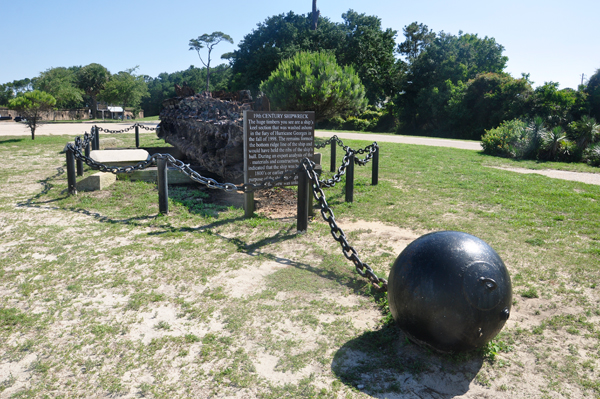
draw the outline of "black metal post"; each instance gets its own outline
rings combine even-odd
[[[336,172],[336,151],[337,143],[332,141],[331,146],[330,172]]]
[[[299,173],[298,186],[298,191],[297,214],[297,231],[300,232],[307,231],[308,224],[309,194],[309,184],[310,180],[304,170]]]
[[[83,161],[79,159],[78,158],[76,162],[77,176],[83,176],[84,173],[83,168]]]
[[[139,127],[136,123],[135,128],[135,134],[136,148],[139,148]]]
[[[372,163],[372,185],[377,185],[378,183],[379,160],[379,157],[380,149],[377,145],[376,150],[373,154]]]
[[[353,202],[354,177],[354,166],[355,156],[352,151],[349,156],[349,163],[346,172],[345,200],[345,202]]]
[[[91,149],[94,150],[98,150],[97,143],[97,130],[96,126],[92,126],[92,132],[91,145]]]
[[[159,212],[162,214],[168,214],[169,209],[168,204],[168,188],[167,165],[167,158],[158,158],[157,163],[157,179],[159,198]]]
[[[96,146],[96,150],[99,150],[100,148],[100,144],[99,133],[100,131],[98,127],[96,125],[95,128],[95,134]]]
[[[71,195],[77,195],[76,181],[75,158],[73,151],[69,148],[66,153],[67,174],[68,182],[68,193]]]
[[[89,158],[90,154],[90,148],[91,144],[90,141],[92,140],[88,141],[84,150],[85,157]]]
[[[244,202],[245,218],[250,218],[253,216],[254,212],[254,193],[253,191],[249,191],[244,193]]]

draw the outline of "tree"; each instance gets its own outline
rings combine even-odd
[[[520,117],[527,113],[527,102],[533,90],[529,81],[524,77],[518,79],[512,78],[509,74],[488,72],[481,74],[464,84],[460,82],[456,85],[452,85],[451,93],[445,109],[447,116],[448,127],[453,131],[454,135],[462,138],[479,140],[485,131],[499,126],[502,122]]]
[[[539,116],[543,118],[550,127],[560,126],[565,130],[569,123],[580,118],[586,113],[586,93],[582,91],[575,91],[569,88],[560,90],[558,89],[559,83],[555,82],[546,82],[545,84],[536,88],[531,97],[529,103],[529,114],[532,116]]]
[[[401,47],[410,57],[406,77],[395,102],[398,106],[399,119],[408,131],[435,131],[441,134],[446,134],[448,116],[445,107],[452,95],[452,88],[460,82],[464,83],[482,73],[503,73],[508,58],[502,55],[504,48],[492,38],[480,38],[476,35],[459,32],[458,36],[441,32],[432,39],[426,27],[415,23],[404,29],[413,36],[410,40],[417,42]]]
[[[358,74],[365,87],[368,99],[371,104],[380,104],[393,95],[399,88],[400,79],[403,72],[403,61],[396,61],[395,54],[396,43],[395,39],[397,32],[391,29],[382,30],[380,17],[360,14],[351,9],[342,15],[344,22],[339,26],[346,38],[337,51],[336,56],[340,65],[352,65]]]
[[[260,84],[267,79],[283,60],[290,58],[302,51],[318,52],[329,51],[334,54],[339,65],[344,66],[352,65],[364,84],[369,101],[374,104],[381,103],[399,89],[399,83],[403,74],[403,62],[395,60],[395,41],[396,31],[390,29],[382,30],[381,21],[378,17],[361,14],[350,10],[342,15],[344,23],[334,23],[325,17],[318,16],[318,29],[312,30],[314,13],[300,15],[292,12],[269,17],[250,33],[244,37],[233,54],[228,54],[232,68],[233,78],[233,86],[237,89],[249,89],[256,92]]]
[[[99,95],[101,99],[109,103],[116,104],[121,104],[124,114],[126,106],[134,107],[134,116],[139,108],[142,99],[148,95],[148,87],[143,77],[132,74],[137,69],[137,65],[135,68],[128,69],[111,76],[110,80],[106,83],[104,90]]]
[[[399,44],[398,49],[399,53],[405,55],[409,62],[413,62],[417,57],[436,37],[435,33],[425,25],[414,22],[409,25],[404,27],[403,31],[406,38],[403,43]]]
[[[230,56],[233,78],[232,85],[235,90],[249,89],[254,92],[258,91],[261,82],[265,81],[284,59],[290,58],[302,51],[315,51],[332,50],[335,54],[345,39],[345,35],[338,26],[325,17],[319,17],[318,30],[311,30],[311,18],[304,15],[296,14],[290,11],[286,14],[282,14],[269,17],[264,22],[257,24],[257,28],[243,38],[238,45],[238,49]]]
[[[588,95],[588,102],[590,109],[590,115],[596,119],[600,121],[600,69],[597,69],[595,73],[589,79],[585,88],[585,91]]]
[[[35,131],[36,129],[42,121],[41,114],[42,112],[50,110],[56,103],[56,99],[51,95],[42,91],[34,90],[20,95],[13,99],[9,103],[9,107],[16,110],[22,116],[26,118],[26,125],[30,128],[33,141],[35,138]]]
[[[301,52],[292,58],[282,61],[280,65],[260,87],[270,99],[272,107],[278,110],[293,111],[315,111],[315,121],[320,121],[338,116],[344,116],[354,112],[358,112],[366,107],[365,90],[358,76],[351,66],[341,67],[337,64],[333,54],[326,52],[313,53],[309,52]]]
[[[8,83],[0,85],[0,106],[4,106],[8,105],[9,101],[13,99],[14,97],[14,91],[10,84],[11,83]]]
[[[189,50],[193,50],[197,51],[199,57],[202,63],[206,68],[207,73],[206,76],[206,91],[209,91],[210,73],[211,52],[216,45],[223,41],[226,41],[233,44],[233,39],[228,35],[220,31],[216,31],[211,34],[204,34],[200,36],[196,39],[191,39],[189,42]],[[205,47],[206,47],[208,51],[207,62],[204,61],[200,53],[200,50]]]
[[[63,67],[51,68],[42,73],[35,81],[33,85],[35,89],[45,92],[53,96],[56,100],[56,106],[61,109],[79,108],[83,106],[83,92],[77,85],[76,67],[67,68]]]
[[[77,75],[77,83],[79,88],[84,91],[87,96],[89,96],[90,102],[90,107],[92,111],[92,115],[95,120],[97,117],[97,99],[99,94],[105,87],[110,77],[110,72],[102,65],[96,63],[92,63],[80,69]]]
[[[183,85],[185,83],[197,92],[202,91],[206,80],[206,69],[190,66],[187,70],[170,73],[161,73],[155,78],[147,76],[144,77],[148,86],[149,96],[144,99],[141,105],[146,116],[158,115],[162,108],[162,101],[176,96],[174,85],[176,84]],[[230,91],[231,68],[225,64],[221,64],[211,68],[211,77],[209,91],[220,90]]]

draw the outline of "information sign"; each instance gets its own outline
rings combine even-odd
[[[268,178],[276,179],[286,171],[295,169],[304,157],[312,159],[314,152],[314,131],[315,119],[314,112],[288,112],[244,111],[244,169],[245,183],[257,184]],[[298,185],[297,175],[294,179],[277,185]]]

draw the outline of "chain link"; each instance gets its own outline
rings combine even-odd
[[[323,219],[329,224],[332,236],[341,245],[344,256],[349,260],[353,262],[359,275],[366,278],[370,281],[374,288],[381,292],[387,291],[387,280],[376,276],[372,268],[366,263],[362,262],[356,250],[347,242],[347,238],[343,230],[337,224],[332,210],[327,202],[319,181],[318,176],[314,168],[315,163],[305,158],[301,165],[302,169],[301,173],[306,173],[312,184],[314,198],[318,201]]]
[[[374,153],[379,149],[377,142],[372,142],[374,143],[368,146],[363,149],[353,150],[348,146],[344,145],[343,141],[335,135],[326,141],[320,144],[315,144],[314,147],[316,149],[320,149],[332,144],[335,142],[337,145],[344,149],[347,156],[349,151],[352,151],[356,154],[363,154],[368,152],[367,156],[363,159],[359,159],[355,157],[354,163],[358,165],[362,166],[366,165],[372,158]]]
[[[274,187],[277,183],[289,180],[299,173],[306,173],[311,182],[313,195],[320,207],[322,218],[329,224],[332,237],[340,244],[344,256],[353,263],[358,274],[362,277],[367,278],[375,289],[381,292],[387,292],[387,280],[377,276],[369,265],[361,260],[357,252],[348,242],[345,233],[336,223],[333,211],[327,202],[321,186],[327,187],[332,182],[339,181],[349,164],[350,155],[354,154],[353,150],[347,147],[343,162],[334,178],[321,182],[315,170],[315,163],[307,158],[304,158],[296,169],[284,172],[278,179],[266,179],[259,184],[244,184],[237,186],[232,183],[220,183],[213,179],[202,176],[196,172],[187,164],[169,154],[154,154],[146,160],[132,166],[122,167],[109,166],[98,162],[82,154],[82,150],[93,139],[93,134],[85,133],[83,139],[76,137],[74,144],[68,143],[67,148],[73,152],[75,157],[95,169],[116,174],[121,173],[128,173],[146,168],[151,165],[155,164],[157,159],[166,159],[168,163],[189,177],[194,181],[213,189],[218,189],[230,192],[235,191],[249,192]],[[369,151],[370,156],[378,144],[374,143]]]
[[[138,123],[135,124],[127,128],[120,130],[114,130],[106,129],[101,127],[95,126],[98,130],[99,131],[101,131],[112,134],[121,133],[127,132],[135,128],[136,126],[146,130],[152,131],[157,129],[155,128],[147,127]]]

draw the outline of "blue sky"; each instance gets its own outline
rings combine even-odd
[[[231,35],[235,44],[221,43],[213,51],[213,62],[221,63],[220,55],[234,50],[242,38],[268,17],[290,11],[303,14],[311,11],[312,0],[257,0],[196,1],[186,0],[126,0],[101,2],[66,0],[21,0],[1,3],[0,37],[4,38],[0,58],[0,83],[36,76],[51,67],[86,65],[94,62],[102,64],[114,73],[139,65],[138,73],[155,77],[162,72],[173,72],[186,69],[191,65],[202,66],[195,51],[188,51],[189,40],[205,33],[221,31]],[[414,21],[425,24],[435,32],[444,31],[456,35],[460,31],[491,37],[506,48],[504,53],[509,59],[506,71],[516,77],[528,72],[535,87],[547,81],[559,82],[561,88],[569,87],[576,88],[584,74],[587,79],[600,67],[600,1],[582,0],[508,0],[500,2],[464,0],[452,1],[425,0],[405,2],[394,0],[317,0],[322,15],[341,23],[341,15],[349,9],[381,18],[383,27],[398,30],[397,42],[403,42],[402,28]]]

